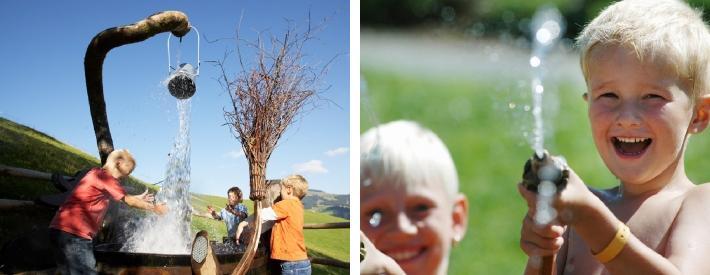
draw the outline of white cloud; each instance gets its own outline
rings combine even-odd
[[[244,154],[243,150],[239,149],[238,150],[234,150],[226,153],[225,156],[236,159],[241,159],[244,155]]]
[[[333,157],[339,155],[346,154],[349,150],[349,148],[345,147],[340,147],[338,148],[326,151],[325,154],[328,156]]]
[[[323,165],[322,161],[318,160],[311,160],[304,163],[298,163],[293,165],[293,167],[296,173],[327,173],[328,171]]]

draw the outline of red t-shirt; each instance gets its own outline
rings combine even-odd
[[[272,229],[271,242],[271,258],[286,261],[295,261],[307,259],[307,255],[303,233],[304,217],[304,205],[297,199],[287,199],[276,203],[272,207],[277,217],[277,219]]]
[[[50,228],[54,228],[83,238],[90,239],[97,233],[101,224],[108,207],[109,199],[120,200],[125,196],[125,192],[118,180],[100,168],[93,168],[83,177],[66,200],[60,207],[50,224]]]

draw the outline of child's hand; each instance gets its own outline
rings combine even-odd
[[[159,215],[164,215],[168,210],[168,206],[167,208],[166,203],[157,203],[159,204],[155,204],[153,211]]]
[[[568,225],[573,225],[578,217],[579,210],[590,207],[592,199],[595,199],[595,196],[578,176],[571,168],[567,168],[569,171],[569,177],[566,185],[563,190],[558,190],[550,199],[550,204],[557,219],[561,224]],[[522,184],[518,184],[518,191],[527,203],[529,210],[528,214],[533,218],[536,210],[538,209],[538,205],[541,196],[534,192],[527,190]]]
[[[151,203],[155,200],[154,194],[152,193],[148,193],[149,190],[147,188],[143,193],[137,196],[140,199],[146,202]]]
[[[210,205],[209,206],[208,204],[207,209],[210,214],[214,214],[215,212],[214,208]]]
[[[395,275],[406,274],[397,263],[390,257],[379,251],[361,231],[360,237],[364,247],[365,253],[364,259],[360,263],[360,269],[361,275],[366,274],[382,274]]]
[[[561,248],[564,242],[563,235],[566,229],[566,226],[562,226],[556,220],[546,225],[540,225],[536,224],[532,217],[534,217],[534,209],[530,209],[524,218],[521,231],[520,244],[521,249],[529,256],[546,256],[555,255]]]

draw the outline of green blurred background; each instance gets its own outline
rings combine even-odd
[[[469,226],[465,239],[452,250],[449,274],[521,274],[527,258],[518,246],[521,221],[526,208],[514,185],[520,180],[524,161],[533,154],[528,140],[532,127],[530,84],[533,73],[529,67],[530,50],[527,26],[537,7],[549,1],[458,1],[400,0],[388,1],[362,0],[361,5],[361,90],[360,127],[362,132],[377,124],[400,119],[414,120],[438,134],[451,151],[459,174],[461,191],[467,195],[470,205]],[[586,110],[586,104],[582,99],[585,87],[578,64],[578,53],[569,46],[582,26],[611,1],[558,1],[553,1],[567,21],[566,39],[544,59],[544,85],[545,147],[554,154],[564,156],[572,168],[589,184],[595,187],[611,187],[618,183],[603,164],[592,141]],[[710,151],[708,133],[691,138],[686,154],[686,168],[691,180],[697,183],[710,182],[710,159],[703,154]],[[690,1],[693,7],[704,7],[709,1]]]

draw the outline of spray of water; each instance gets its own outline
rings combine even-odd
[[[551,6],[543,6],[537,10],[531,22],[531,28],[533,36],[532,41],[532,54],[529,61],[532,71],[531,90],[532,88],[532,112],[534,119],[534,126],[531,144],[538,157],[542,157],[544,149],[544,130],[542,111],[542,107],[544,88],[543,81],[545,74],[545,59],[550,50],[555,47],[564,30],[564,22],[561,15],[557,9]]]
[[[180,118],[179,129],[174,145],[169,155],[166,177],[162,188],[156,195],[156,202],[166,202],[169,210],[164,216],[149,215],[138,221],[136,229],[123,247],[121,251],[145,253],[172,254],[186,254],[190,253],[191,237],[190,227],[191,221],[191,213],[189,188],[190,180],[190,145],[189,132],[191,99],[177,100],[177,106]]]
[[[551,6],[543,6],[537,10],[531,22],[531,30],[533,35],[532,42],[532,54],[529,61],[532,71],[531,89],[532,91],[532,114],[534,118],[534,127],[532,133],[531,145],[536,154],[539,158],[543,158],[544,148],[544,130],[542,110],[543,108],[543,95],[545,90],[543,80],[546,72],[545,61],[548,54],[556,45],[564,31],[565,25],[562,17],[558,10]],[[541,171],[540,176],[541,181],[538,187],[538,200],[536,212],[534,219],[537,224],[547,224],[552,221],[558,216],[551,204],[553,198],[557,191],[554,183],[545,178],[544,171]]]

